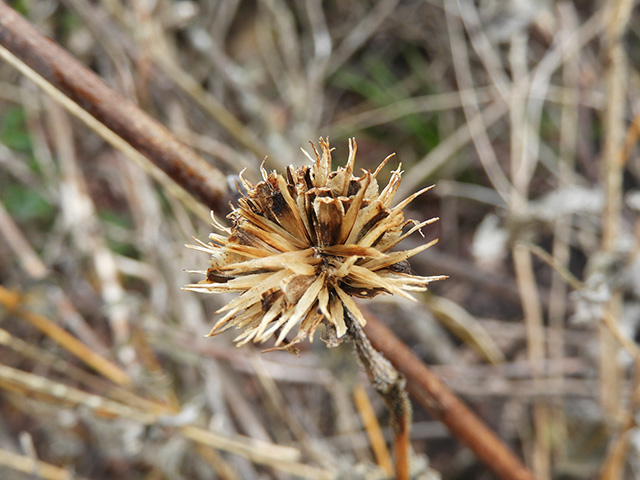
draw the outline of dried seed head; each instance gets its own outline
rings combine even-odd
[[[239,345],[249,342],[263,342],[275,334],[277,347],[287,348],[312,335],[322,323],[327,327],[325,338],[331,346],[338,344],[346,333],[348,322],[354,320],[364,325],[366,320],[351,297],[369,298],[381,293],[397,294],[414,300],[408,291],[425,291],[427,283],[447,277],[424,277],[412,275],[407,259],[433,245],[435,241],[407,251],[390,252],[392,248],[408,235],[437,220],[433,218],[421,223],[405,220],[402,209],[414,199],[432,187],[425,188],[391,208],[391,203],[400,184],[401,168],[393,171],[388,185],[379,192],[376,176],[391,156],[384,160],[374,173],[365,170],[359,178],[353,175],[356,150],[355,140],[349,141],[349,157],[345,167],[332,171],[329,141],[320,138],[321,155],[312,144],[316,159],[306,156],[314,163],[295,170],[290,165],[285,176],[273,172],[269,174],[261,167],[263,181],[255,185],[240,177],[247,192],[229,216],[233,226],[229,229],[213,222],[221,234],[212,233],[208,244],[200,242],[195,248],[211,254],[211,265],[203,282],[187,286],[189,290],[211,293],[236,292],[241,293],[217,312],[227,312],[215,325],[209,335],[217,334],[233,326],[245,330],[236,339]],[[291,341],[286,341],[287,334],[297,327],[297,333]]]

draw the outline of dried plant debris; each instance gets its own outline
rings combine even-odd
[[[286,176],[261,168],[263,181],[254,185],[240,176],[246,193],[229,216],[233,226],[227,228],[214,221],[221,234],[212,233],[208,244],[200,242],[195,248],[211,254],[211,264],[202,283],[186,286],[190,290],[207,293],[236,292],[241,294],[217,312],[226,312],[211,330],[210,336],[234,327],[245,330],[235,339],[240,346],[250,341],[261,343],[275,335],[275,348],[288,348],[312,336],[321,324],[327,327],[323,339],[331,346],[339,344],[347,331],[347,324],[352,318],[363,326],[366,320],[351,297],[370,298],[382,293],[396,294],[414,300],[408,291],[425,291],[430,282],[446,278],[442,276],[423,277],[412,274],[407,259],[435,244],[435,240],[410,250],[391,252],[393,248],[406,237],[437,220],[433,218],[420,223],[404,219],[403,208],[431,187],[423,188],[392,208],[391,204],[401,182],[401,167],[393,172],[387,185],[380,191],[376,178],[391,156],[387,157],[374,172],[362,170],[362,176],[353,175],[357,147],[354,139],[349,142],[349,156],[346,166],[333,170],[329,141],[320,138],[320,154],[312,144],[316,159],[308,157],[313,163],[297,169],[287,167]],[[292,340],[287,341],[287,336],[296,326],[299,330]]]

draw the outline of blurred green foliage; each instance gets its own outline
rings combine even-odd
[[[19,106],[7,109],[4,113],[0,125],[0,141],[10,149],[27,154],[32,154],[32,146],[31,139],[27,131],[26,126],[25,111]]]
[[[39,191],[11,181],[4,181],[0,187],[2,191],[2,200],[10,214],[17,222],[34,224],[39,227],[50,225],[54,216],[54,208]],[[0,123],[0,142],[13,151],[23,154],[22,160],[27,160],[32,171],[39,172],[38,164],[33,160],[32,142],[26,127],[25,110],[20,106],[15,106],[4,111]]]
[[[55,210],[53,206],[36,190],[26,188],[22,185],[10,182],[2,185],[2,199],[7,209],[15,220],[21,223],[30,223],[37,222],[41,227],[43,223],[50,223],[54,216]]]
[[[113,226],[117,230],[130,232],[134,228],[132,220],[127,214],[110,209],[102,209],[98,211],[98,216],[102,223]],[[120,240],[118,235],[111,235],[107,234],[105,237],[111,250],[118,254],[131,258],[140,259],[139,250],[129,241]],[[127,235],[122,235],[122,238],[131,238]]]
[[[28,8],[27,3],[23,0],[11,0],[9,3],[10,6],[21,14],[26,16],[28,13]]]
[[[432,93],[433,89],[424,71],[428,70],[425,61],[417,56],[415,47],[411,46],[399,53],[391,64],[387,57],[369,52],[363,55],[358,64],[352,64],[336,72],[329,81],[329,84],[355,94],[368,103],[369,108],[385,107],[412,97]],[[415,143],[414,151],[427,151],[438,145],[441,140],[436,115],[429,113],[412,113],[394,121],[393,125],[384,125],[369,127],[365,130],[371,137],[397,144],[408,141]]]

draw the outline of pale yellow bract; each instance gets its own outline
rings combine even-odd
[[[246,193],[228,218],[233,222],[229,229],[213,221],[220,233],[211,233],[209,243],[199,242],[194,248],[211,254],[211,265],[203,282],[186,286],[189,290],[206,293],[235,292],[241,293],[217,312],[227,312],[215,325],[209,335],[214,335],[232,327],[245,330],[235,339],[239,346],[249,342],[264,342],[272,336],[276,337],[275,347],[288,348],[309,336],[312,342],[314,333],[323,322],[327,328],[323,339],[330,345],[339,344],[347,331],[349,322],[355,320],[364,326],[365,320],[352,297],[369,298],[381,293],[396,294],[414,300],[409,291],[424,291],[430,282],[447,277],[441,276],[424,277],[411,274],[407,259],[435,244],[436,240],[411,250],[390,252],[404,238],[438,219],[432,218],[421,223],[405,219],[402,209],[418,196],[432,187],[422,189],[392,208],[391,204],[400,184],[401,169],[394,170],[388,183],[380,192],[376,178],[391,156],[387,157],[374,172],[363,171],[360,177],[353,176],[357,145],[352,138],[349,143],[349,156],[346,166],[332,171],[331,149],[327,140],[320,138],[321,155],[314,146],[315,160],[305,153],[312,163],[295,170],[290,165],[284,176],[275,172],[269,174],[261,167],[263,181],[255,185],[241,177]],[[291,341],[286,341],[287,335],[297,326],[299,331]]]

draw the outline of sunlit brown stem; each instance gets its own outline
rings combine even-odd
[[[411,409],[409,399],[404,387],[398,394],[397,399],[402,405],[401,411],[393,411],[392,420],[392,427],[394,434],[394,448],[397,479],[410,479],[409,454],[409,439],[411,419]]]
[[[409,453],[409,439],[411,420],[411,407],[406,388],[406,383],[404,378],[381,353],[375,350],[367,338],[358,322],[350,318],[349,325],[349,334],[355,346],[359,359],[363,365],[373,387],[381,395],[390,414],[392,431],[394,436],[394,443],[396,478],[400,480],[410,480]]]

